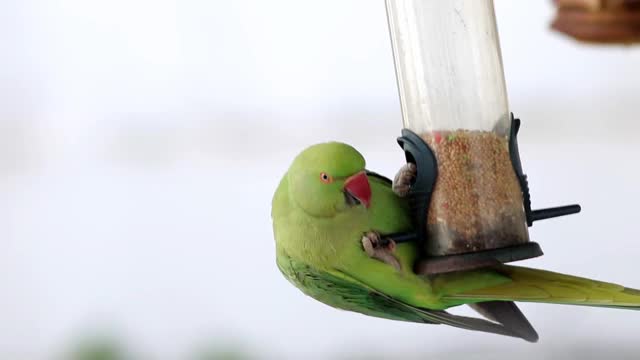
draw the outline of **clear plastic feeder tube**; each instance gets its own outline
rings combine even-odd
[[[500,47],[492,0],[386,0],[387,9],[402,107],[404,126],[417,133],[434,130],[454,129],[493,130],[498,128],[507,134],[510,120]]]
[[[402,110],[404,127],[414,132],[425,141],[436,157],[438,173],[427,216],[427,253],[434,256],[457,254],[505,247],[521,244],[529,241],[521,187],[512,165],[509,151],[510,119],[499,41],[492,0],[386,0],[388,16]]]

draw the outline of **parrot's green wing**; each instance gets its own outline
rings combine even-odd
[[[294,260],[279,251],[277,265],[287,279],[306,294],[332,307],[387,319],[430,324],[444,324],[464,329],[517,337],[522,337],[499,324],[481,319],[454,315],[440,310],[432,310],[415,307],[400,301],[369,287],[343,272],[337,271],[319,271],[307,265]]]
[[[447,293],[446,288],[443,292],[443,300],[454,301],[511,301],[534,302],[578,305],[635,309],[640,309],[640,291],[614,284],[547,271],[522,267],[503,265],[494,270],[509,278],[513,281],[490,287],[478,288],[452,293]]]

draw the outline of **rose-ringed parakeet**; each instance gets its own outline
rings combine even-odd
[[[640,291],[613,284],[540,270],[514,266],[501,265],[475,270],[430,276],[414,274],[413,267],[419,253],[415,243],[396,243],[384,235],[412,231],[409,209],[405,199],[398,195],[406,193],[408,180],[416,169],[409,165],[404,166],[393,184],[385,178],[367,171],[363,156],[349,145],[333,142],[311,146],[297,156],[280,182],[272,201],[272,215],[278,267],[284,276],[304,293],[332,307],[388,319],[431,324],[445,324],[466,329],[519,337],[532,342],[538,339],[536,332],[516,306],[514,301],[583,305],[635,309],[640,309]],[[444,310],[464,304],[469,305],[490,320],[452,315]]]

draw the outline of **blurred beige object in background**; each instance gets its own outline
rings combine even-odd
[[[580,41],[595,43],[626,44],[637,43],[640,39],[640,0],[554,0],[557,10],[556,16],[551,26],[555,30],[566,34]]]

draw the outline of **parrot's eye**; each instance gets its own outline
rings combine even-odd
[[[320,177],[321,181],[327,184],[332,183],[333,181],[333,177],[323,172],[323,173],[320,174]]]

